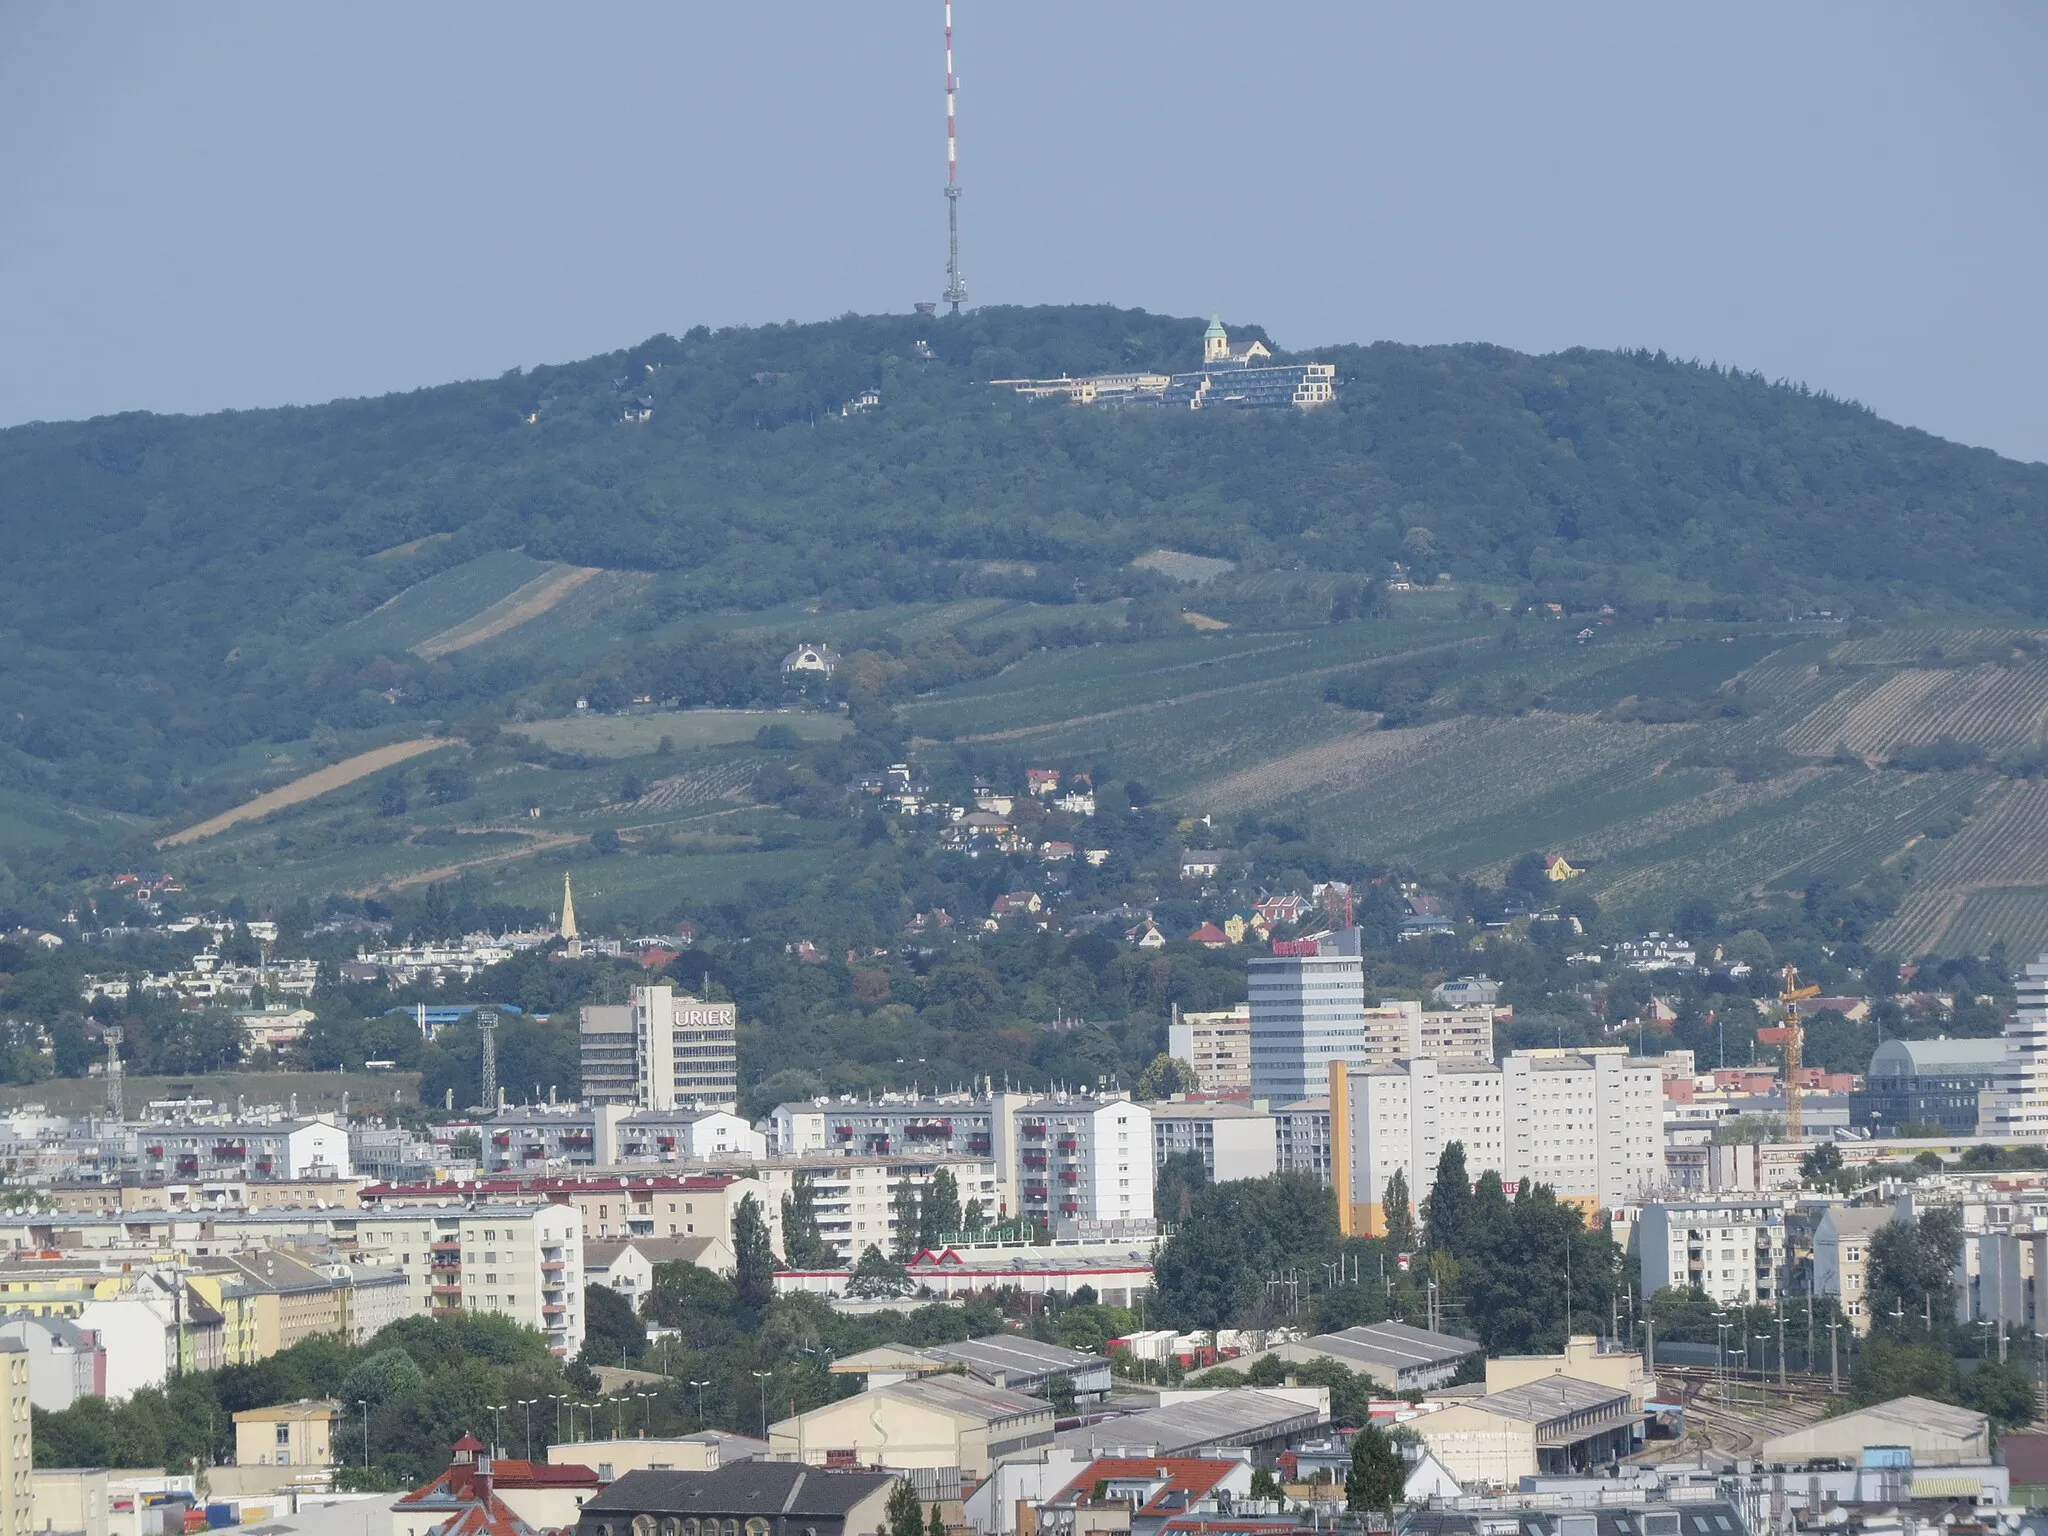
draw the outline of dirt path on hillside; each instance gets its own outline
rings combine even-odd
[[[155,846],[160,849],[187,844],[218,833],[238,823],[266,816],[275,811],[315,799],[367,776],[430,751],[459,744],[456,739],[432,737],[387,745],[321,768],[196,825],[158,840]]]
[[[359,898],[381,893],[402,890],[459,877],[462,873],[530,857],[546,851],[587,841],[587,834],[560,833],[534,834],[518,832],[531,839],[526,845],[410,873],[349,891],[350,896]],[[491,829],[505,832],[512,829]]]
[[[415,654],[429,660],[483,643],[548,612],[577,589],[602,572],[597,568],[570,567],[549,572],[532,580],[472,618],[428,638],[411,648]]]

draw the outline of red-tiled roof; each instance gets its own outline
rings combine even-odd
[[[594,1488],[601,1486],[597,1471],[587,1466],[570,1463],[560,1464],[538,1463],[522,1459],[497,1459],[492,1464],[492,1480],[495,1488],[589,1487]]]
[[[1151,1483],[1164,1476],[1167,1484],[1148,1500],[1147,1508],[1175,1493],[1197,1499],[1204,1497],[1240,1464],[1234,1460],[1184,1457],[1143,1457],[1135,1458],[1100,1458],[1085,1468],[1055,1496],[1055,1501],[1072,1495],[1088,1496],[1099,1483],[1122,1481]]]

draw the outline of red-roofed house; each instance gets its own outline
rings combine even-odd
[[[597,1473],[589,1467],[491,1458],[476,1437],[466,1434],[454,1445],[450,1467],[429,1483],[397,1499],[392,1506],[394,1536],[536,1536],[539,1532],[575,1526],[583,1503],[600,1489]]]
[[[1032,796],[1044,796],[1056,793],[1059,787],[1061,776],[1059,770],[1047,769],[1026,769],[1027,788]]]
[[[1097,1458],[1040,1507],[1039,1529],[1043,1536],[1073,1536],[1104,1528],[1100,1514],[1110,1507],[1128,1519],[1131,1536],[1153,1536],[1176,1519],[1223,1514],[1232,1504],[1249,1496],[1253,1468],[1248,1460],[1173,1457]]]
[[[1211,948],[1220,948],[1227,947],[1231,941],[1225,931],[1212,922],[1205,922],[1190,934],[1189,941],[1196,944]]]

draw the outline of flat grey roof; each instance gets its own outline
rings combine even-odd
[[[1295,1400],[1249,1388],[1228,1389],[1206,1398],[1188,1400],[1062,1432],[1055,1437],[1056,1445],[1085,1451],[1093,1447],[1149,1447],[1147,1454],[1174,1456],[1207,1446],[1262,1440],[1315,1427],[1327,1421],[1323,1414]]]
[[[1318,1335],[1304,1341],[1306,1347],[1335,1356],[1404,1368],[1452,1363],[1480,1350],[1480,1344],[1473,1340],[1422,1329],[1394,1320],[1370,1325],[1357,1326],[1331,1334]]]

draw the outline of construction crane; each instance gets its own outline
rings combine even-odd
[[[1821,989],[1818,985],[1801,986],[1797,967],[1788,965],[1782,970],[1780,1000],[1786,1009],[1784,1025],[1757,1031],[1760,1043],[1781,1046],[1784,1054],[1786,1113],[1786,1138],[1795,1145],[1803,1140],[1803,1116],[1801,1074],[1803,1047],[1803,1029],[1798,1004],[1820,995]]]

